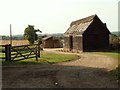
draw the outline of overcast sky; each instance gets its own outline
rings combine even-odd
[[[35,27],[35,29],[39,29],[44,33],[64,33],[69,27],[71,22],[91,15],[97,14],[100,19],[105,23],[107,23],[107,26],[110,31],[117,31],[118,29],[118,1],[120,0],[0,0],[0,35],[9,35],[9,27],[11,23],[12,25],[12,34],[14,35],[18,34],[22,34],[24,33],[24,29],[29,25],[34,25]]]

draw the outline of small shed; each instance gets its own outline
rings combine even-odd
[[[56,39],[52,36],[48,36],[42,39],[42,46],[45,48],[60,48],[60,43],[59,39]]]
[[[109,36],[110,32],[107,27],[105,22],[104,24],[99,18],[97,15],[93,15],[76,21],[73,21],[70,25],[70,26],[66,32],[64,34],[64,49],[75,50],[85,51],[100,50],[107,49],[109,46]]]

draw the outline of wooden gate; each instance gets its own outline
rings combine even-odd
[[[35,45],[26,45],[16,46],[12,46],[11,49],[11,53],[12,51],[11,56],[11,60],[15,60],[16,59],[20,60],[25,59],[36,57],[36,61],[38,61],[38,57],[40,57],[39,53],[37,53],[41,50],[38,48],[40,46],[37,44],[33,44]]]
[[[1,47],[4,48],[5,48],[3,52],[3,50],[0,52],[5,53],[4,57],[6,58],[4,58],[6,61],[17,60],[22,60],[30,58],[36,57],[36,61],[38,61],[38,59],[40,56],[40,44],[27,45],[13,46],[12,47],[9,43],[9,45],[5,45]],[[1,57],[3,60],[3,56]]]

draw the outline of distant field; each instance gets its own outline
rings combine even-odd
[[[15,46],[20,45],[24,45],[29,44],[28,40],[12,40],[12,45]],[[10,40],[0,40],[0,45],[10,44]]]

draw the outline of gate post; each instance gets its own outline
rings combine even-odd
[[[7,44],[9,45],[5,45],[5,55],[6,61],[11,61],[11,44]]]
[[[38,63],[38,58],[37,47],[35,51],[36,56],[36,60]]]
[[[41,41],[38,41],[38,56],[40,59],[40,47]]]

